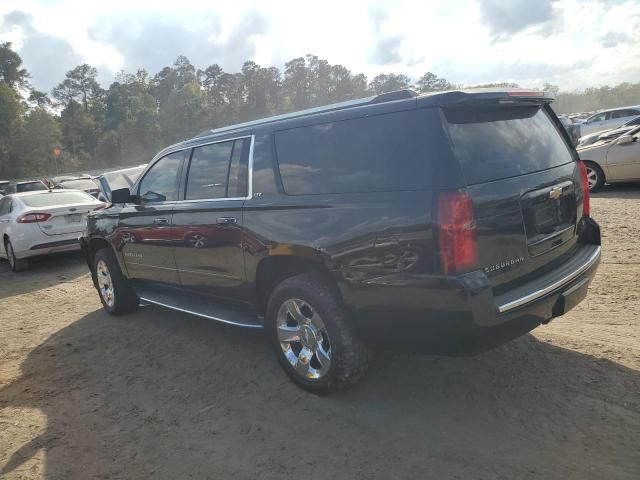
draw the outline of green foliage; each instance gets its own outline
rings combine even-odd
[[[29,75],[25,69],[20,67],[22,63],[22,60],[18,54],[12,50],[12,42],[6,42],[1,44],[0,45],[0,81],[4,82],[11,88],[21,87],[25,89],[28,85],[28,79]]]

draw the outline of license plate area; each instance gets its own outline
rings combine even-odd
[[[77,214],[65,215],[64,218],[66,224],[74,224],[81,223],[83,218],[83,215],[84,214],[81,213]]]

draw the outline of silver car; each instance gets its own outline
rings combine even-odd
[[[587,118],[584,122],[580,123],[580,136],[583,136],[600,131],[619,127],[626,122],[639,115],[640,115],[640,106],[632,106],[628,107],[624,107],[599,111]]]
[[[611,183],[635,181],[640,181],[640,126],[612,141],[599,141],[591,145],[576,149],[579,155],[586,165],[590,191],[596,191],[602,187],[605,182]]]

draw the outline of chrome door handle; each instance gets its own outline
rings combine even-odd
[[[237,224],[237,218],[235,217],[219,217],[221,218],[217,218],[216,224],[228,225]]]
[[[153,220],[153,223],[157,225],[165,225],[169,223],[169,220],[165,218],[157,218]]]

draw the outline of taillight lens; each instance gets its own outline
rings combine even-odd
[[[590,193],[589,189],[588,180],[587,167],[583,161],[579,161],[578,166],[580,170],[582,191],[583,195],[583,217],[590,217]]]
[[[51,214],[45,213],[30,213],[22,216],[17,219],[17,223],[25,224],[28,223],[46,222],[51,216]]]
[[[100,205],[93,209],[93,211],[101,210],[102,209],[106,208],[107,205],[103,203],[103,204]]]
[[[444,274],[453,274],[469,268],[475,265],[477,260],[477,248],[476,231],[473,213],[473,203],[470,197],[464,193],[447,193],[439,196],[438,201],[439,243],[442,270]]]

